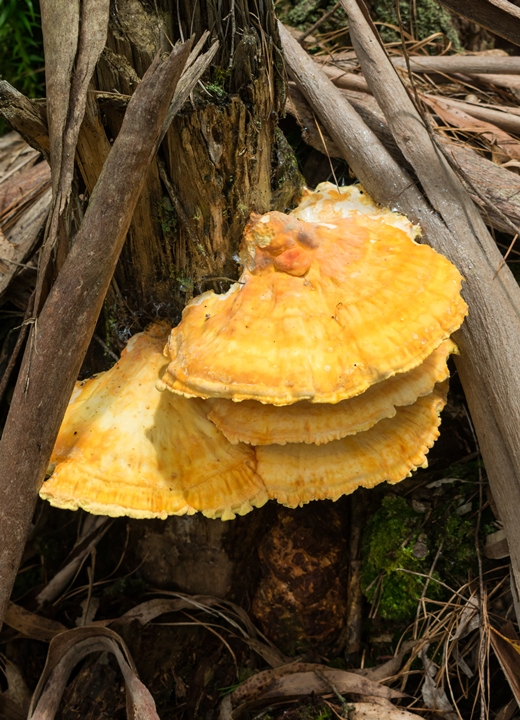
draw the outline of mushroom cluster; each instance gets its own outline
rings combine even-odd
[[[252,217],[245,231],[240,256],[243,273],[225,295],[209,291],[193,299],[185,308],[180,324],[169,333],[162,324],[132,338],[115,368],[76,387],[51,459],[56,468],[40,493],[55,505],[106,514],[157,517],[201,511],[207,516],[229,519],[273,498],[291,508],[316,499],[336,499],[360,486],[371,487],[383,481],[396,483],[427,462],[426,454],[438,436],[439,415],[446,401],[449,355],[457,350],[450,337],[460,326],[468,309],[460,294],[462,279],[455,266],[428,246],[414,242],[419,232],[405,217],[377,207],[357,185],[340,189],[326,182],[307,195],[290,215],[274,212]]]

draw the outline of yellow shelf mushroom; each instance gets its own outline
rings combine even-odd
[[[263,482],[255,472],[256,459],[253,450],[245,445],[232,446],[207,418],[203,400],[191,400],[155,390],[155,385],[166,364],[162,351],[169,329],[164,325],[154,325],[145,332],[134,336],[129,342],[118,363],[108,371],[77,385],[66,413],[51,459],[55,471],[42,487],[39,495],[58,507],[75,510],[80,507],[92,513],[114,516],[126,515],[137,518],[162,518],[199,511],[210,517],[233,518],[265,503],[268,498]]]
[[[399,215],[399,227],[386,221],[386,216],[352,211],[348,217],[338,217],[332,222],[308,222],[276,212],[254,217],[246,228],[241,253],[243,271],[240,280],[221,296],[209,291],[189,302],[179,325],[172,330],[167,349],[170,360],[163,382],[171,391],[190,397],[220,397],[240,401],[250,399],[282,407],[305,399],[313,403],[335,403],[358,395],[374,384],[417,367],[460,326],[468,309],[460,294],[462,278],[455,266],[428,246],[417,244],[412,238],[412,226]]]
[[[435,384],[446,380],[449,376],[447,361],[449,355],[457,350],[452,340],[446,340],[419,366],[405,373],[396,375],[383,382],[374,384],[362,394],[335,404],[312,404],[305,400],[285,407],[263,404],[253,400],[238,402],[214,397],[205,401],[209,408],[208,417],[221,431],[231,443],[243,442],[254,445],[284,445],[288,443],[303,443],[319,445],[367,430],[382,419],[395,416],[398,407],[412,404],[419,398],[432,392]]]
[[[312,500],[327,499],[336,500],[343,495],[351,493],[359,487],[371,488],[384,481],[394,484],[401,481],[419,467],[427,467],[427,453],[439,435],[440,413],[446,402],[447,383],[440,383],[429,395],[419,398],[414,404],[398,409],[395,417],[382,420],[369,430],[319,446],[300,443],[256,447],[257,471],[264,481],[270,497],[289,507],[296,507]]]
[[[274,499],[292,508],[316,499],[331,499],[385,481],[395,484],[426,463],[426,454],[439,434],[440,412],[446,401],[449,354],[457,351],[449,336],[460,326],[468,309],[460,294],[462,279],[454,265],[428,247],[414,242],[419,231],[404,217],[378,207],[359,187],[339,188],[326,183],[308,192],[291,216],[275,212],[253,217],[247,226],[241,250],[242,276],[223,296],[208,292],[192,300],[185,309],[181,323],[170,332],[163,323],[133,337],[114,368],[76,386],[59,434],[51,461],[53,472],[40,491],[41,496],[58,507],[142,518],[201,513],[227,520]]]

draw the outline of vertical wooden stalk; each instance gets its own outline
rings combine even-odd
[[[0,446],[0,624],[3,619],[30,526],[38,491],[44,476],[59,427],[90,340],[126,234],[134,208],[145,180],[147,169],[155,153],[168,107],[189,52],[189,43],[176,48],[165,62],[155,59],[129,105],[122,128],[103,169],[75,242],[32,329]]]

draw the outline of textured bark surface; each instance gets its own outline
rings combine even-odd
[[[159,315],[176,323],[187,300],[206,289],[225,291],[237,274],[236,255],[242,231],[252,211],[265,212],[273,205],[282,210],[298,192],[300,180],[294,163],[289,160],[275,181],[272,166],[283,140],[277,130],[278,114],[284,102],[281,60],[273,8],[268,4],[258,6],[245,0],[227,4],[215,15],[212,3],[182,3],[176,12],[170,2],[159,3],[159,15],[137,0],[127,0],[112,7],[107,45],[96,70],[95,89],[88,100],[86,116],[78,144],[78,160],[87,190],[91,190],[113,139],[119,130],[126,102],[155,53],[167,46],[166,36],[173,42],[194,33],[197,40],[208,27],[220,44],[212,66],[173,122],[163,142],[159,160],[150,169],[144,191],[139,200],[105,308],[105,330],[109,343],[115,345]],[[276,193],[276,181],[285,192]]]
[[[87,192],[91,192],[122,121],[128,100],[154,55],[166,45],[165,34],[173,43],[194,33],[196,41],[208,27],[220,45],[212,66],[168,129],[157,158],[150,167],[105,304],[103,332],[109,345],[118,353],[123,341],[159,315],[176,324],[188,299],[206,290],[226,291],[238,272],[236,258],[241,235],[252,211],[265,212],[272,207],[284,210],[299,192],[301,180],[293,154],[278,128],[278,115],[285,102],[283,71],[273,5],[240,0],[223,4],[216,16],[211,2],[181,2],[178,16],[174,3],[159,2],[159,16],[144,2],[125,0],[113,5],[106,47],[95,72],[95,92],[90,93],[78,143],[77,160]],[[244,598],[257,570],[249,561],[274,511],[270,507],[256,511],[254,515],[225,524],[198,516],[194,518],[171,517],[166,521],[131,521],[132,552],[147,579],[156,586],[181,588],[186,591]]]
[[[520,8],[508,0],[473,0],[469,2],[465,0],[440,0],[441,4],[450,10],[477,23],[485,28],[517,45],[519,44],[520,32]]]
[[[171,99],[189,52],[185,44],[174,50],[164,64],[157,57],[129,108],[121,133],[104,168],[74,244],[31,331],[0,445],[0,625],[7,604],[27,537],[37,497],[63,416],[89,343],[129,225],[131,216],[144,181],[143,175],[156,151],[163,123]]]

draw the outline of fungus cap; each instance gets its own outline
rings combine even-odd
[[[41,488],[40,495],[58,507],[75,510],[80,507],[96,514],[145,518],[190,514],[199,511],[208,516],[230,519],[263,504],[267,499],[264,485],[256,473],[254,451],[244,445],[232,446],[207,418],[203,401],[196,399],[189,400],[170,393],[159,393],[154,386],[166,364],[162,351],[169,330],[163,325],[155,325],[131,339],[117,364],[110,370],[82,383],[77,383],[56,442],[51,462],[55,467],[52,475]]]
[[[407,217],[397,212],[378,206],[360,185],[356,184],[340,187],[329,182],[323,182],[318,185],[314,191],[306,188],[299,204],[290,214],[302,220],[309,222],[333,222],[339,219],[352,217],[359,214],[368,215],[375,219],[379,219],[402,230],[415,240],[420,234],[420,226],[413,225]]]
[[[312,443],[319,445],[367,430],[382,419],[395,416],[397,407],[413,404],[418,398],[431,393],[435,385],[449,378],[447,363],[448,355],[458,350],[452,340],[446,340],[418,367],[371,386],[363,394],[340,402],[334,405],[312,404],[307,401],[302,401],[289,406],[279,407],[250,400],[237,403],[227,399],[217,398],[208,399],[206,403],[209,407],[208,417],[232,444],[243,442],[254,445],[264,445],[294,443]]]
[[[275,405],[288,405],[303,399],[315,403],[335,403],[360,394],[373,384],[416,367],[461,325],[468,308],[460,295],[462,278],[455,266],[428,246],[415,243],[413,226],[399,215],[396,227],[379,214],[363,214],[357,211],[329,222],[308,222],[276,212],[254,217],[247,226],[241,249],[242,279],[221,296],[209,291],[193,299],[184,310],[181,323],[172,331],[166,350],[171,360],[163,380],[168,389],[185,396],[222,397],[240,401],[250,399]]]
[[[439,435],[440,413],[446,402],[447,383],[440,383],[429,395],[419,398],[414,404],[398,409],[395,417],[382,420],[369,430],[319,446],[302,444],[260,446],[256,448],[257,472],[262,476],[270,497],[289,507],[295,507],[313,500],[328,499],[337,500],[340,496],[351,493],[358,487],[370,488],[384,481],[394,484],[401,481],[419,467],[427,467],[426,455]]]

